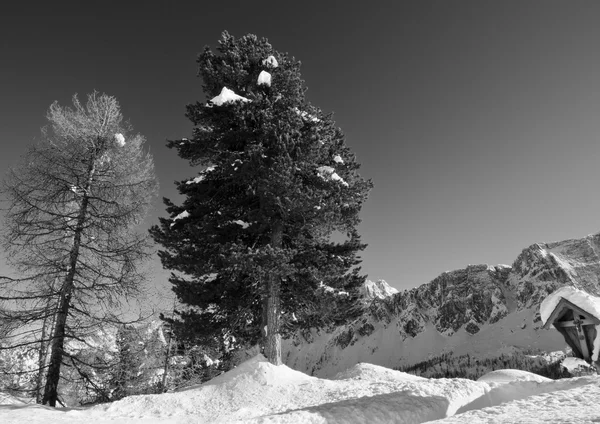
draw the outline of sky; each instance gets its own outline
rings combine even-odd
[[[223,29],[238,37],[251,33],[268,38],[274,48],[300,59],[309,101],[334,117],[362,166],[361,174],[375,183],[363,211],[359,230],[368,246],[363,253],[362,271],[372,280],[383,279],[400,290],[418,286],[447,271],[473,264],[511,264],[522,249],[534,243],[579,238],[600,231],[600,96],[599,1],[434,1],[360,2],[312,0],[300,2],[264,1],[90,2],[10,2],[0,15],[0,174],[16,164],[29,145],[39,139],[47,109],[54,100],[66,106],[76,92],[82,99],[94,90],[117,97],[124,116],[146,139],[154,158],[161,196],[179,200],[173,181],[195,176],[199,172],[165,146],[167,140],[191,136],[192,124],[184,116],[186,104],[205,100],[194,59],[206,44],[214,47]],[[167,273],[156,263],[153,284],[168,293]],[[145,225],[155,224],[166,213],[159,198]],[[0,275],[7,268],[0,260]]]

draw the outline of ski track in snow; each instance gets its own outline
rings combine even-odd
[[[600,380],[595,376],[559,380],[555,381],[523,371],[511,370],[496,370],[476,381],[461,379],[428,379],[370,364],[358,364],[330,379],[312,377],[291,369],[284,365],[277,367],[270,364],[260,355],[241,364],[236,368],[206,383],[173,393],[132,396],[113,403],[84,408],[55,409],[43,406],[27,404],[12,396],[0,393],[0,424],[29,423],[33,424],[116,423],[130,424],[239,423],[255,424],[308,423],[417,423],[433,421],[441,423],[585,423],[600,422]]]

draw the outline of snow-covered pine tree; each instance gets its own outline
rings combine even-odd
[[[306,88],[300,74],[300,63],[288,55],[275,51],[266,39],[250,35],[237,39],[224,31],[216,54],[207,46],[197,59],[207,101],[188,105],[187,116],[194,124],[193,137],[169,142],[167,146],[177,149],[179,156],[204,169],[195,178],[175,183],[185,199],[181,207],[165,199],[170,218],[164,218],[150,230],[153,238],[165,248],[159,254],[165,268],[175,271],[169,279],[181,303],[189,307],[179,311],[177,320],[181,331],[245,345],[256,343],[262,337],[266,357],[273,364],[281,364],[281,332],[283,323],[319,322],[311,315],[323,286],[351,302],[364,278],[359,273],[357,253],[365,248],[357,231],[360,210],[373,184],[358,174],[359,165],[331,117],[309,103],[305,97]],[[332,241],[332,234],[343,234],[340,241]]]

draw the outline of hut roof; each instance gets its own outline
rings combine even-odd
[[[545,330],[553,325],[563,336],[568,345],[573,349],[574,356],[587,360],[598,361],[600,352],[600,299],[585,292],[569,286],[565,286],[546,297],[540,306],[540,314]]]
[[[540,306],[540,313],[543,324],[545,325],[561,301],[561,299],[565,299],[588,314],[600,320],[600,298],[589,294],[588,293],[570,286],[565,286],[546,297]]]

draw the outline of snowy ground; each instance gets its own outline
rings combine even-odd
[[[13,397],[0,393],[0,424],[29,423],[87,423],[147,423],[273,423],[417,423],[437,420],[441,423],[585,423],[600,422],[600,379],[596,377],[584,377],[554,381],[527,372],[512,370],[495,371],[476,381],[460,379],[427,379],[369,364],[359,364],[331,379],[311,377],[284,366],[274,367],[261,357],[255,357],[233,370],[202,385],[177,392],[158,395],[133,396],[114,403],[87,408],[53,410],[47,407],[25,404]]]

